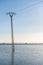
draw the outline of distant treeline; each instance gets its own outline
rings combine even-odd
[[[14,43],[14,45],[43,45],[43,43]],[[12,43],[0,43],[0,45],[12,45]]]

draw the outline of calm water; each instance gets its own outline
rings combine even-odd
[[[14,60],[15,64],[13,65],[43,65],[43,45],[15,45],[15,51]],[[11,65],[11,45],[0,45],[0,65]]]

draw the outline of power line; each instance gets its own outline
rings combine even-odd
[[[29,8],[31,8],[36,5],[42,2],[43,2],[43,1],[40,1],[36,3],[26,7],[22,9],[17,10],[16,12],[20,12],[25,10]]]

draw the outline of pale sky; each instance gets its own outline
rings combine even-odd
[[[10,11],[11,13],[11,11],[16,13],[16,16],[13,17],[13,22],[14,36],[14,42],[21,43],[26,43],[24,42],[31,43],[43,43],[43,0],[0,0],[0,43],[3,42],[4,43],[11,42],[11,34],[10,21],[10,17],[5,14]]]

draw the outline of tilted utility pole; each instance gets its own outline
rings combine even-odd
[[[14,41],[13,30],[13,21],[12,20],[13,16],[17,13],[12,12],[8,12],[7,15],[9,15],[11,20],[11,31],[12,43],[12,56],[11,65],[14,65],[14,52],[15,50],[14,45]]]

